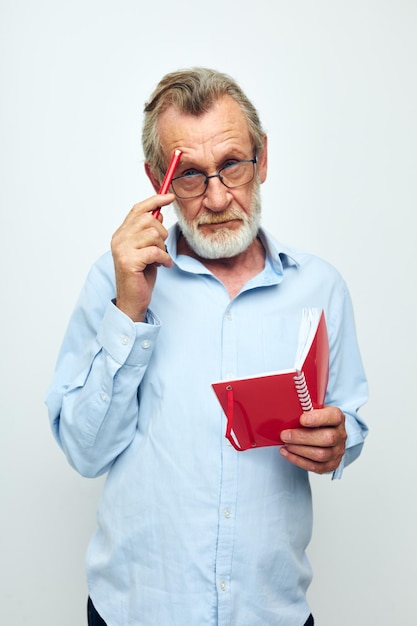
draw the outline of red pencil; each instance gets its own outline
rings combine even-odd
[[[179,163],[182,152],[178,149],[176,149],[173,154],[172,158],[166,173],[159,191],[159,194],[165,194],[167,193],[176,169]],[[160,212],[160,207],[152,211],[152,213],[157,218]]]

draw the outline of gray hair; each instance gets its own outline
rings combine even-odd
[[[226,95],[232,97],[240,107],[247,120],[249,132],[253,142],[255,151],[259,152],[263,146],[264,132],[256,109],[236,82],[229,75],[202,66],[188,69],[180,70],[165,75],[158,84],[144,108],[144,119],[142,131],[142,143],[145,159],[149,162],[151,169],[164,171],[167,165],[163,158],[158,128],[158,118],[170,106],[175,107],[179,112],[199,116],[210,110],[214,103]]]

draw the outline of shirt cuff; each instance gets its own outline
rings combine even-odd
[[[142,366],[148,362],[152,353],[161,325],[159,320],[149,309],[145,321],[138,323],[134,322],[110,301],[105,313],[100,327],[97,334],[97,339],[103,348],[115,361],[121,365]]]

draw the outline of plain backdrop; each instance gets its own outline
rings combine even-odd
[[[387,626],[416,623],[415,587],[417,582],[416,413],[416,279],[415,275],[417,168],[417,2],[413,0],[281,0],[186,2],[123,0],[0,0],[1,95],[0,100],[1,373],[0,424],[0,623],[10,626],[81,626],[85,624],[84,554],[95,525],[95,510],[103,480],[84,480],[69,467],[50,432],[44,400],[68,318],[90,265],[109,245],[110,237],[134,203],[153,193],[144,173],[140,139],[143,105],[163,73],[183,67],[206,65],[232,74],[255,102],[269,136],[269,177],[263,187],[263,224],[283,242],[315,252],[334,264],[348,281],[355,308],[358,336],[370,386],[370,401],[361,412],[371,429],[362,457],[345,472],[342,482],[312,475],[315,517],[314,536],[309,551],[316,577],[308,593],[318,626]],[[172,209],[165,210],[166,220],[173,221]]]

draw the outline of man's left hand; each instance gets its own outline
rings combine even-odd
[[[327,406],[322,409],[313,410],[302,414],[300,421],[302,427],[282,431],[280,436],[284,444],[280,449],[280,453],[290,462],[305,470],[321,474],[332,472],[339,466],[345,450],[347,435],[345,427],[345,416],[339,408],[332,406]]]

